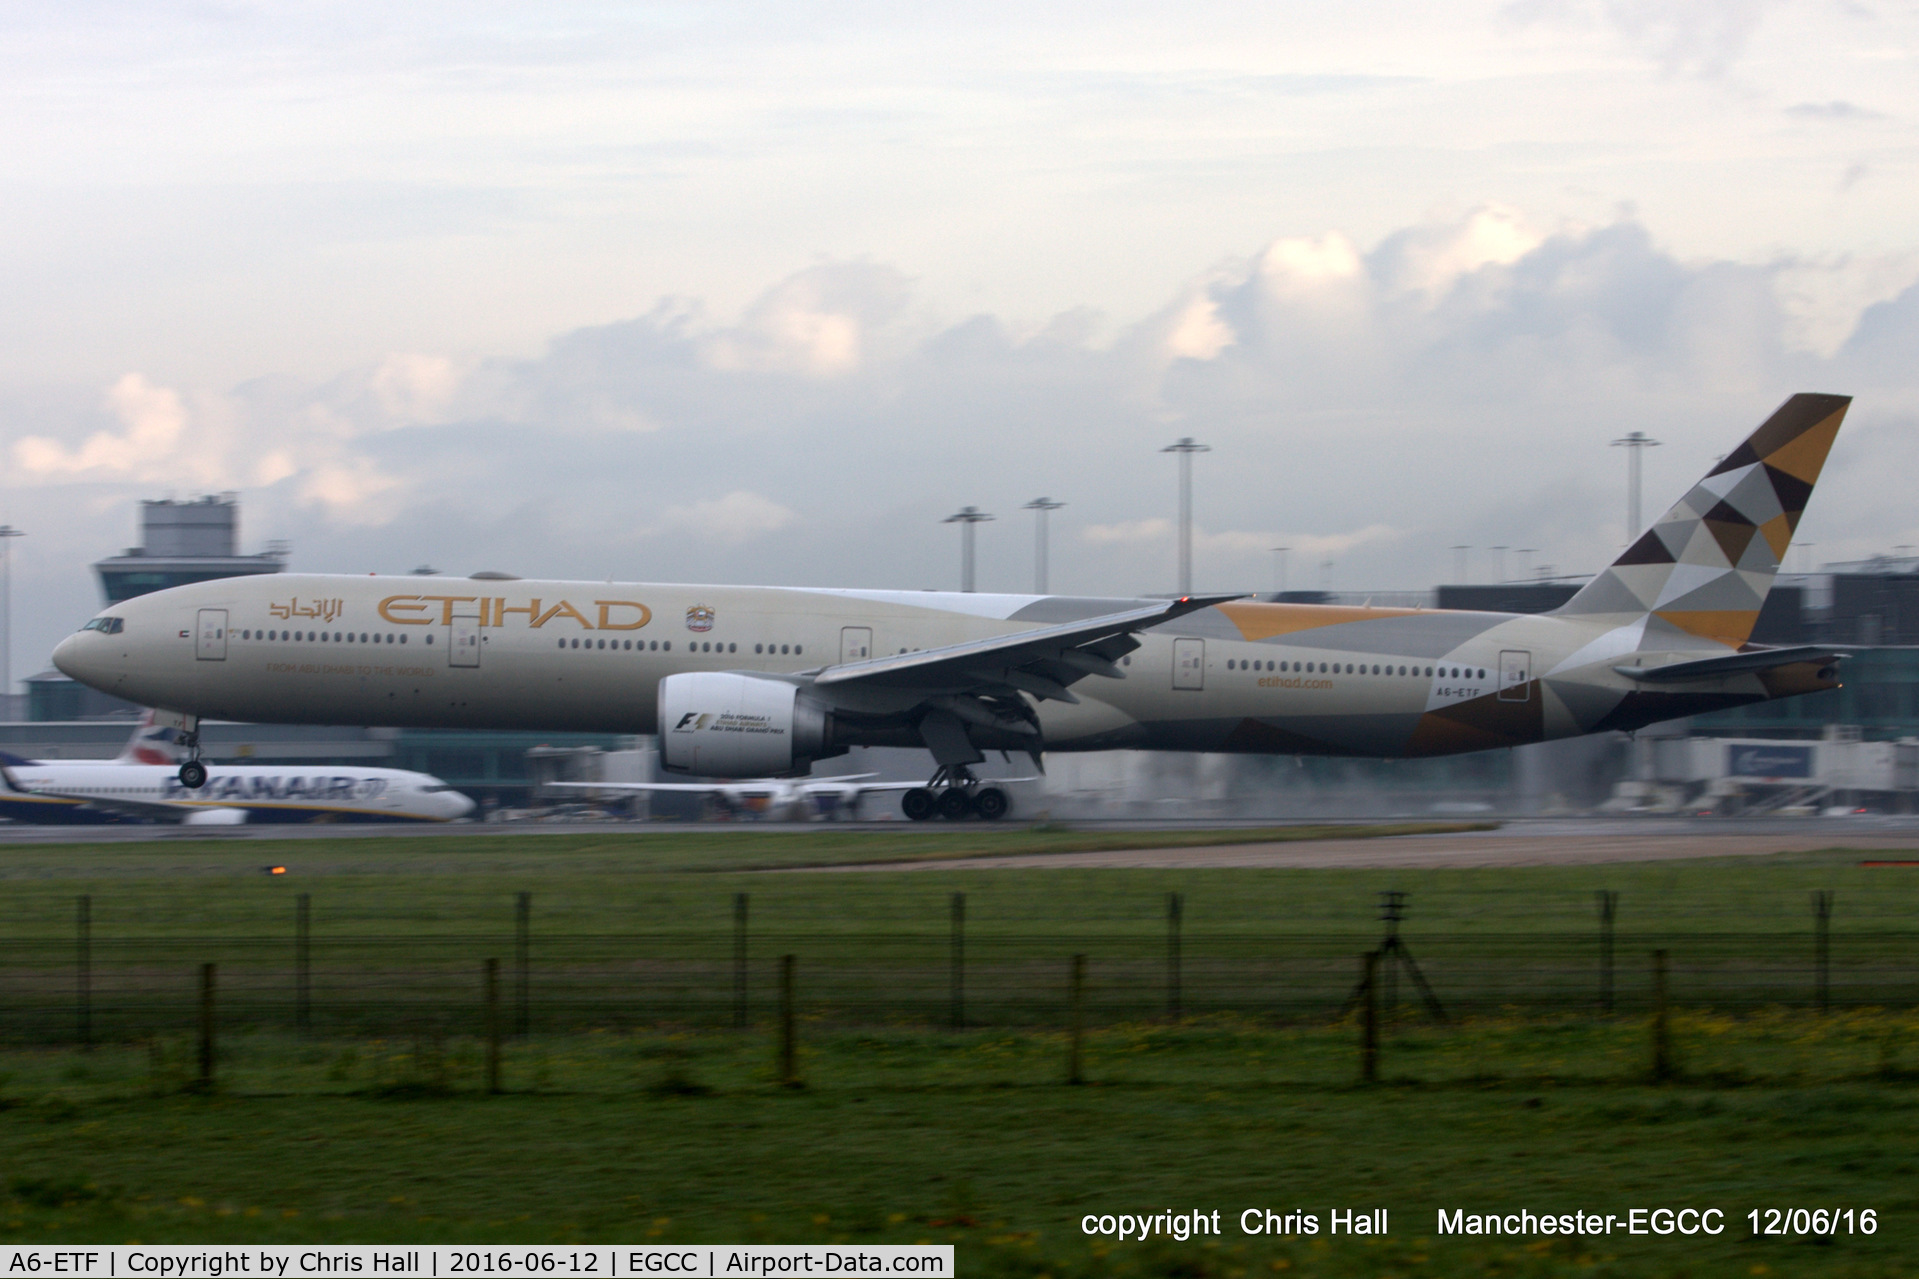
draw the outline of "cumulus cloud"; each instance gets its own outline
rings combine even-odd
[[[783,529],[793,522],[795,514],[790,508],[751,491],[735,490],[720,497],[668,508],[661,513],[657,528],[686,532],[732,545],[740,545]]]
[[[105,405],[118,421],[119,429],[94,431],[79,446],[68,447],[46,436],[28,436],[15,443],[15,464],[28,475],[36,478],[67,477],[91,472],[150,479],[156,469],[178,463],[188,423],[188,412],[178,391],[156,385],[137,372],[124,375],[105,393]]]
[[[716,369],[801,374],[822,379],[842,375],[859,369],[875,330],[897,317],[908,299],[911,287],[901,274],[881,266],[823,266],[799,273],[765,294],[736,325],[711,337],[704,345],[704,358]]]

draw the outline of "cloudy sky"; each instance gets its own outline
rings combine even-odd
[[[1792,390],[1859,396],[1804,528],[1806,563],[1919,545],[1912,481],[1919,453],[1919,8],[1877,0],[1554,0],[1325,6],[1279,0],[928,7],[873,3],[199,3],[13,0],[0,6],[0,478],[0,516],[30,533],[15,546],[15,675],[98,605],[88,563],[136,540],[136,499],[237,490],[247,551],[287,538],[300,571],[507,570],[527,575],[904,587],[956,586],[957,535],[938,520],[965,503],[999,516],[979,530],[981,589],[1031,586],[1033,497],[1054,497],[1054,588],[1126,594],[1173,587],[1174,438],[1196,436],[1197,586],[1270,590],[1283,544],[1291,585],[1391,591],[1451,578],[1460,543],[1476,580],[1495,574],[1494,544],[1565,573],[1602,567],[1625,537],[1623,432],[1650,431],[1646,507],[1656,512]]]

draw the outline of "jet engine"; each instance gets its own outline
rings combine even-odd
[[[755,778],[806,770],[814,760],[843,752],[832,744],[832,715],[827,707],[795,684],[751,675],[723,672],[697,672],[668,676],[660,681],[658,693],[660,760],[667,771],[706,777]]]

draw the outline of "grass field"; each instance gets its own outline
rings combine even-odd
[[[957,1241],[966,1274],[1905,1274],[1919,1249],[1919,1021],[1909,1009],[1680,1011],[1673,1017],[1679,1080],[1653,1084],[1643,1017],[1479,1015],[1443,1028],[1408,1015],[1388,1026],[1380,1085],[1360,1086],[1351,1022],[1210,1015],[1179,1026],[1120,1020],[1087,1033],[1085,1087],[1064,1084],[1065,1035],[1047,1027],[939,1031],[927,1025],[801,1020],[803,1089],[778,1087],[764,1005],[746,1032],[629,1026],[510,1042],[502,1097],[480,1092],[480,1043],[427,1026],[401,1037],[300,1039],[270,1026],[224,1038],[218,1088],[194,1094],[190,1036],[0,1051],[0,1241],[808,1240]],[[944,937],[950,893],[967,893],[969,935],[1049,952],[1164,936],[1166,893],[1183,893],[1186,935],[1373,935],[1373,893],[1390,886],[1412,894],[1408,939],[1592,932],[1596,888],[1620,891],[1621,950],[1654,933],[1769,937],[1795,948],[1810,934],[1809,892],[1835,891],[1834,942],[1910,929],[1919,882],[1843,851],[1734,861],[1472,871],[944,871],[872,876],[687,873],[662,867],[811,860],[822,849],[770,847],[789,836],[701,837],[559,837],[17,848],[0,854],[0,933],[14,953],[70,954],[75,896],[92,896],[95,937],[190,942],[286,934],[295,892],[312,893],[315,931],[511,938],[514,892],[533,893],[534,936],[645,934],[724,949],[735,891],[750,892],[756,940],[856,945],[878,934]],[[1731,1224],[1719,1239],[1485,1240],[1435,1237],[1436,1209],[1620,1212],[1655,1206],[1721,1207]],[[1391,1207],[1391,1238],[1249,1239],[1232,1225],[1238,1211]],[[1083,1213],[1220,1209],[1222,1240],[1114,1244],[1081,1234]],[[1876,1234],[1819,1241],[1746,1237],[1749,1208],[1875,1208]],[[965,832],[911,840],[1027,840],[1052,834]]]

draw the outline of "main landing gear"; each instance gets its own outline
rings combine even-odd
[[[194,731],[182,734],[179,742],[189,750],[189,759],[182,763],[178,771],[178,778],[182,785],[190,790],[197,790],[205,786],[208,778],[208,770],[200,759],[200,743],[197,727]]]
[[[925,821],[936,817],[956,822],[974,816],[991,822],[1004,817],[1010,807],[1007,792],[996,786],[981,786],[964,765],[938,769],[926,787],[909,790],[902,797],[902,810],[910,820]]]

